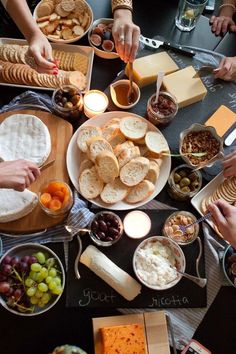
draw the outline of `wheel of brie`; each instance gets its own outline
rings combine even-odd
[[[25,159],[31,161],[40,166],[46,161],[51,151],[51,140],[49,131],[46,125],[38,118],[36,116],[24,114],[14,114],[5,119],[0,126],[0,159],[5,161],[21,159]]]

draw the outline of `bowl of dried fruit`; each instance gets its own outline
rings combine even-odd
[[[90,6],[86,1],[82,0],[63,0],[59,1],[47,0],[42,0],[36,7],[33,15],[40,29],[50,41],[56,42],[69,43],[75,42],[85,36],[89,30],[93,22],[93,14],[92,10]]]
[[[49,248],[43,245],[32,243],[25,243],[13,247],[4,254],[0,260],[0,302],[3,307],[12,313],[23,316],[31,316],[38,315],[47,311],[55,305],[61,296],[65,285],[65,274],[63,266],[58,256]]]
[[[223,156],[223,142],[222,138],[218,135],[214,127],[203,125],[196,123],[180,133],[180,138],[179,151],[184,161],[191,166],[200,169],[198,168],[208,167],[212,166],[214,162]]]
[[[114,20],[110,18],[102,18],[94,21],[92,26],[88,33],[88,39],[91,46],[94,50],[96,55],[102,58],[107,59],[114,59],[119,58],[119,55],[116,53],[114,40],[112,34],[112,29]]]

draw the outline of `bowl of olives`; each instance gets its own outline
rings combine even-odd
[[[66,85],[57,89],[53,92],[52,101],[53,108],[55,113],[62,117],[67,119],[68,120],[72,121],[80,116],[80,114],[83,108],[83,99],[82,95],[80,91],[76,86],[70,85]]]
[[[112,245],[119,241],[123,233],[123,224],[120,218],[117,214],[109,211],[103,211],[96,214],[93,218],[90,223],[90,228],[89,226],[90,231],[89,233],[91,238],[93,242],[99,246],[107,247]]]
[[[202,176],[199,170],[194,170],[194,167],[184,164],[177,167],[172,170],[168,179],[168,187],[167,189],[169,194],[173,199],[181,201],[187,200],[193,197],[201,189],[202,183]]]

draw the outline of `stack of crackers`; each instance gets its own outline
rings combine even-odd
[[[91,24],[92,20],[92,14],[91,9],[88,5],[85,0],[42,0],[37,7],[36,20],[41,31],[46,35],[48,39],[56,41],[71,40],[77,40],[83,36],[88,29]]]

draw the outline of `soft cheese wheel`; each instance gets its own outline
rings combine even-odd
[[[95,136],[100,136],[102,135],[102,131],[100,127],[92,126],[84,126],[79,132],[77,140],[77,144],[80,150],[84,152],[87,152],[88,149],[87,142],[89,139]]]
[[[120,128],[121,132],[125,135],[127,139],[134,140],[142,139],[145,135],[147,131],[148,127],[148,124],[143,120],[137,117],[129,116],[122,118],[120,122]]]
[[[150,163],[148,159],[144,157],[138,157],[133,159],[121,168],[120,173],[120,178],[123,183],[128,186],[134,186],[141,182],[145,177],[148,172]]]
[[[100,196],[103,202],[107,203],[108,204],[112,204],[117,203],[124,199],[127,195],[129,191],[129,187],[125,185],[121,182],[119,178],[116,178],[113,182],[106,184]]]
[[[81,174],[79,178],[79,185],[81,195],[87,199],[92,199],[97,197],[101,192],[103,188],[103,182],[100,178],[95,167],[93,167],[89,169],[85,169]]]
[[[22,192],[19,192],[12,189],[0,189],[0,222],[3,223],[13,221],[21,218],[25,216],[31,212],[35,208],[38,203],[38,198],[36,194],[26,189]]]
[[[5,161],[23,159],[31,161],[40,166],[46,161],[51,151],[51,140],[49,131],[47,127],[40,119],[35,116],[26,114],[15,114],[5,119],[0,126],[0,158]]]
[[[85,250],[82,254],[80,258],[80,262],[85,265],[98,276],[127,300],[130,301],[134,299],[141,291],[141,285],[133,278],[130,275],[120,268],[114,263],[106,256],[94,246],[90,245]]]

